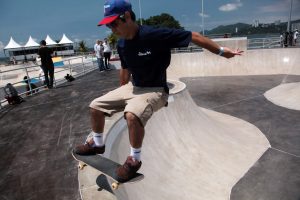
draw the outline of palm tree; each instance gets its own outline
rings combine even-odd
[[[88,52],[88,47],[87,49],[86,42],[83,40],[79,42],[79,52],[86,53],[84,52]]]
[[[117,48],[116,47],[116,44],[118,40],[118,37],[113,33],[112,33],[107,37],[109,38],[107,38],[113,49]]]

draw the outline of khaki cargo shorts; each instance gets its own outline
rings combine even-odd
[[[118,88],[100,97],[93,100],[90,105],[91,108],[104,112],[108,116],[110,116],[117,112],[124,111],[124,115],[127,112],[131,112],[140,119],[141,123],[145,126],[147,122],[150,118],[152,114],[167,104],[168,94],[164,90],[164,88],[160,87],[139,87],[133,86],[131,82]]]

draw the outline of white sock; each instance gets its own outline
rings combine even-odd
[[[131,147],[130,149],[131,153],[130,151],[130,156],[132,156],[135,160],[140,161],[141,159],[141,148],[136,149],[136,148]]]
[[[103,133],[96,133],[92,131],[93,136],[93,140],[95,144],[95,146],[99,146],[97,147],[101,146],[104,146]]]

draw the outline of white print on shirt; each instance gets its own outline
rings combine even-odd
[[[151,55],[151,51],[145,51],[147,52],[142,53],[144,52],[140,52],[139,51],[138,56],[144,56]]]

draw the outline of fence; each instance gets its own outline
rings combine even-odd
[[[8,66],[12,69],[0,70],[0,109],[8,103],[4,96],[5,96],[3,87],[4,88],[7,83],[11,83],[17,90],[20,96],[30,96],[37,92],[40,92],[46,89],[44,85],[44,75],[39,65],[32,65],[28,64],[26,65],[21,65],[18,67],[12,66]],[[54,83],[54,87],[62,83],[68,81],[64,78],[68,73],[74,77],[81,76],[94,70],[98,67],[96,63],[96,58],[92,55],[84,55],[86,56],[81,56],[70,58],[64,59],[62,67],[55,67],[54,78],[55,76]],[[26,89],[27,83],[26,85],[26,80],[24,80],[25,75],[27,78],[27,80],[37,86],[36,88],[32,88],[32,84],[28,84],[28,88]]]
[[[33,95],[34,92],[39,92],[44,90],[43,78],[43,74],[41,72],[40,66],[36,64],[31,66],[23,65],[19,68],[10,69],[6,70],[0,70],[0,77],[1,81],[0,88],[0,109],[8,103],[4,98],[4,94],[3,87],[13,79],[14,81],[12,84],[16,87],[20,95],[23,96]],[[66,81],[64,77],[67,74],[77,77],[85,74],[97,69],[96,59],[93,54],[88,54],[70,58],[65,58],[63,62],[64,63],[63,67],[55,68],[55,75],[54,86],[62,83]],[[269,38],[263,38],[247,39],[247,49],[275,48],[281,47],[281,40],[277,37],[273,37]],[[178,48],[172,49],[172,53],[202,52],[203,50],[200,46],[192,45],[186,48]],[[24,76],[27,76],[30,81],[38,86],[37,88],[31,88],[29,83],[29,91],[26,90],[26,84],[24,80]],[[114,53],[115,59],[119,56],[115,51]]]
[[[283,46],[283,41],[281,41],[279,37],[271,37],[267,38],[260,38],[248,39],[247,42],[248,43],[247,45],[248,49],[257,49],[274,48],[279,48]]]

